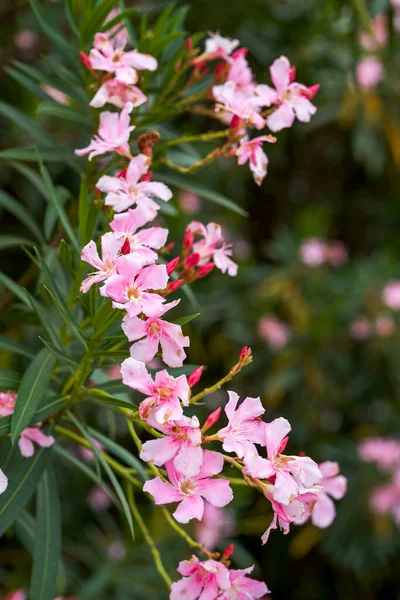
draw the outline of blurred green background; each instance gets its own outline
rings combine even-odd
[[[357,457],[357,442],[371,435],[398,435],[400,423],[400,318],[381,303],[381,290],[389,280],[400,278],[400,204],[399,181],[400,145],[400,34],[394,26],[395,11],[389,0],[360,1],[318,0],[199,0],[176,4],[189,7],[184,27],[188,33],[218,31],[249,48],[248,58],[259,82],[269,83],[268,66],[283,53],[297,68],[297,80],[307,85],[321,83],[315,102],[319,109],[309,125],[296,122],[292,129],[280,132],[277,143],[268,147],[269,172],[261,188],[256,186],[247,167],[237,167],[234,159],[223,159],[188,179],[188,190],[193,183],[204,184],[228,196],[249,213],[246,219],[201,198],[198,202],[176,191],[173,202],[178,215],[165,217],[173,240],[179,240],[188,221],[220,221],[228,233],[241,269],[235,279],[214,274],[193,288],[202,315],[185,328],[191,339],[188,362],[209,365],[203,383],[213,382],[235,363],[242,345],[251,345],[255,361],[232,385],[241,396],[261,396],[268,421],[283,414],[293,426],[288,453],[304,452],[317,460],[337,460],[349,481],[348,495],[337,504],[337,519],[330,529],[322,532],[311,525],[293,529],[286,538],[274,531],[267,546],[260,547],[259,537],[270,521],[266,500],[251,491],[239,489],[233,511],[237,520],[236,557],[239,568],[257,562],[257,575],[264,577],[272,591],[272,599],[400,599],[399,531],[389,516],[371,514],[368,501],[373,487],[384,480],[372,466],[362,464]],[[155,573],[147,547],[140,543],[110,554],[110,548],[125,537],[116,511],[95,512],[87,506],[88,481],[65,466],[57,471],[63,500],[65,576],[69,591],[83,599],[165,599],[165,592]],[[0,57],[2,100],[37,118],[43,132],[50,131],[63,147],[81,147],[88,141],[78,124],[66,123],[48,113],[7,71],[13,59],[43,68],[42,54],[57,56],[57,49],[43,36],[27,2],[22,0],[0,5]],[[37,188],[7,160],[1,163],[0,186],[29,207],[50,228],[53,220]],[[24,584],[30,565],[30,557],[13,536],[0,547],[0,590],[8,591]],[[340,266],[309,267],[300,260],[299,249],[304,240],[317,236],[327,241],[340,240],[348,251],[348,260]],[[171,536],[160,516],[144,503],[147,519],[171,573],[188,552],[183,542]],[[368,24],[368,14],[373,17],[380,13],[387,15],[387,42],[370,53],[359,44],[359,31]],[[0,252],[0,270],[32,286],[28,260],[17,246]],[[67,162],[51,163],[51,173],[66,202],[78,192],[79,180]],[[0,150],[33,144],[28,132],[5,118],[0,124]],[[358,62],[370,54],[378,57],[383,66],[382,80],[375,86],[360,85],[356,76]],[[18,340],[22,334],[6,291],[0,295],[0,322],[5,334]],[[260,321],[274,317],[287,326],[288,341],[280,349],[267,340]],[[42,3],[49,18],[68,34],[69,30],[62,2]],[[184,117],[173,124],[181,131],[207,131],[215,126],[204,118]],[[1,208],[0,233],[27,236],[20,223]],[[149,26],[167,3],[146,1],[138,5],[149,14]],[[376,326],[377,317],[392,318],[390,332],[382,334]],[[368,322],[365,335],[354,333],[354,320],[361,317]],[[225,402],[224,391],[209,399],[208,411]],[[187,299],[181,303],[182,314],[193,312]],[[8,356],[1,366],[9,366]]]

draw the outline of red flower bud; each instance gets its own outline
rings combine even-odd
[[[186,231],[183,238],[183,248],[187,250],[191,249],[193,245],[194,239],[194,235],[192,231],[190,230],[186,230]]]
[[[130,242],[128,238],[126,238],[121,248],[121,253],[124,255],[130,254],[131,251]]]
[[[190,54],[193,48],[193,42],[191,38],[189,37],[185,39],[185,44],[188,54]]]
[[[148,171],[141,179],[141,182],[147,182],[151,180],[152,176],[152,171]]]
[[[171,293],[177,290],[183,283],[183,279],[180,279],[169,283],[166,289],[166,292]]]
[[[213,262],[211,262],[209,263],[201,266],[197,271],[197,278],[201,278],[206,276],[214,269],[215,265]]]
[[[236,129],[240,128],[243,122],[243,120],[237,115],[233,115],[230,126],[231,129]]]
[[[95,187],[94,190],[96,197],[99,198],[101,194],[100,189],[97,187]]]
[[[184,268],[188,270],[190,270],[196,267],[200,260],[200,255],[197,253],[192,253],[185,259],[184,264]]]
[[[85,68],[91,69],[91,62],[89,56],[82,51],[80,53],[80,58],[82,63]]]
[[[315,84],[309,87],[308,88],[307,98],[312,99],[316,94],[319,90],[320,86],[320,84]]]
[[[222,560],[227,559],[233,554],[234,550],[234,544],[230,544],[225,550],[222,556]]]
[[[224,63],[218,63],[215,68],[215,74],[217,78],[220,78],[226,69],[226,64]]]
[[[251,357],[252,351],[250,347],[244,346],[246,347],[243,347],[240,353],[240,360],[243,360]]]
[[[296,68],[295,66],[291,66],[289,70],[289,77],[290,83],[294,82],[295,81],[296,73]]]
[[[170,242],[170,243],[166,245],[163,249],[164,252],[167,253],[169,252],[174,248],[175,244],[174,242]]]
[[[216,424],[219,419],[221,412],[221,407],[219,407],[219,408],[212,412],[207,418],[201,430],[203,433]]]
[[[173,259],[166,264],[166,268],[168,276],[170,276],[174,271],[178,264],[180,260],[180,257],[177,257]]]
[[[235,60],[241,57],[245,57],[246,56],[248,52],[248,48],[246,46],[235,51],[231,56],[234,60]]]
[[[193,387],[200,379],[202,375],[204,367],[202,366],[201,366],[196,369],[187,377],[187,381],[190,387]]]
[[[121,170],[117,175],[117,177],[122,179],[126,179],[127,172],[127,168],[125,168]]]

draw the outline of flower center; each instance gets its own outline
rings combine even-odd
[[[127,297],[129,301],[136,301],[140,298],[141,294],[140,289],[134,286],[132,287],[130,287],[127,292]]]
[[[159,336],[161,332],[161,328],[159,324],[156,322],[152,322],[148,327],[148,331],[151,336]]]
[[[171,388],[165,387],[159,389],[159,397],[165,400],[166,400],[169,398],[170,398],[172,392]]]
[[[185,494],[190,495],[194,493],[195,491],[195,484],[196,483],[191,480],[183,480],[181,484],[180,485],[181,491]]]

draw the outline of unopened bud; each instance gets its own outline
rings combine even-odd
[[[213,262],[211,262],[198,268],[196,275],[197,275],[197,278],[202,278],[206,276],[214,269],[215,265]]]
[[[171,242],[168,244],[162,249],[164,253],[168,253],[169,252],[174,248],[175,244],[174,242]]]
[[[308,86],[308,91],[307,95],[309,99],[312,99],[316,94],[319,90],[320,86],[320,84],[315,84],[309,87]]]
[[[219,419],[221,412],[221,407],[219,407],[219,408],[212,412],[207,418],[201,430],[203,433],[207,431],[209,429],[216,424]]]
[[[221,63],[218,63],[215,68],[215,75],[219,80],[227,69],[226,63]]]
[[[137,139],[137,144],[139,151],[147,156],[151,156],[152,148],[157,144],[161,137],[158,131],[149,131],[140,135]]]
[[[126,238],[121,248],[121,254],[125,255],[130,254],[131,250],[130,242],[128,238]]]
[[[194,235],[192,231],[190,230],[186,230],[186,231],[183,238],[183,248],[186,250],[188,250],[192,248],[194,241]]]
[[[223,553],[222,558],[222,560],[227,559],[231,557],[234,551],[234,544],[230,544],[225,550]]]
[[[237,114],[233,115],[230,125],[230,128],[235,130],[240,128],[242,124],[242,120]]]
[[[187,377],[187,381],[190,387],[192,387],[196,384],[197,384],[201,377],[203,372],[204,367],[202,366],[201,366],[197,368]]]
[[[99,188],[95,186],[94,191],[97,198],[99,198],[101,194],[101,193]]]
[[[233,58],[235,60],[241,57],[245,57],[246,56],[248,52],[248,48],[246,46],[235,51],[231,56],[231,58]]]
[[[170,276],[174,271],[179,263],[180,259],[180,257],[176,257],[166,264],[166,268],[168,276]]]
[[[82,51],[80,53],[80,58],[82,63],[85,68],[90,69],[91,69],[91,62],[89,56]]]
[[[246,347],[243,347],[240,353],[240,360],[242,361],[248,359],[252,357],[252,351],[250,347],[244,346]]]
[[[185,259],[184,264],[184,268],[188,270],[195,268],[198,264],[200,260],[200,255],[197,253],[192,253]]]
[[[121,170],[117,175],[118,178],[122,179],[126,179],[127,172],[128,168],[125,168]]]
[[[171,293],[177,290],[183,283],[183,279],[180,279],[169,283],[166,289],[167,294],[168,293]]]
[[[295,66],[291,66],[289,70],[289,77],[290,83],[293,83],[295,81],[296,73],[296,68]]]
[[[142,177],[140,181],[143,182],[147,182],[151,181],[152,175],[152,171],[150,170],[144,175]]]

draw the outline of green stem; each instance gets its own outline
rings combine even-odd
[[[195,163],[188,167],[185,167],[177,164],[164,157],[164,158],[159,159],[159,163],[163,164],[172,169],[182,174],[188,174],[193,173],[199,169],[209,164],[219,157],[226,156],[233,146],[231,141],[221,147],[214,150],[208,154],[201,160]]]
[[[239,362],[231,368],[228,374],[212,386],[204,389],[203,391],[197,394],[190,399],[190,404],[195,404],[204,397],[209,395],[220,389],[223,385],[231,380],[246,366],[252,362],[252,358],[250,357],[243,360],[239,360]]]
[[[162,505],[158,507],[162,512],[168,523],[174,531],[180,535],[187,543],[191,547],[197,550],[201,553],[205,555],[209,558],[218,558],[220,553],[213,553],[207,550],[205,546],[196,541],[190,536],[187,533],[183,528],[181,528],[169,512],[166,507]]]
[[[375,41],[375,35],[374,31],[372,27],[372,22],[371,17],[369,13],[368,7],[365,0],[352,0],[353,7],[358,14],[360,20],[362,24],[365,29],[372,37]]]
[[[159,146],[159,150],[165,147],[170,147],[184,143],[193,142],[205,142],[226,137],[230,134],[230,129],[226,129],[221,131],[211,131],[204,134],[190,135],[183,136],[179,138],[172,139]]]

